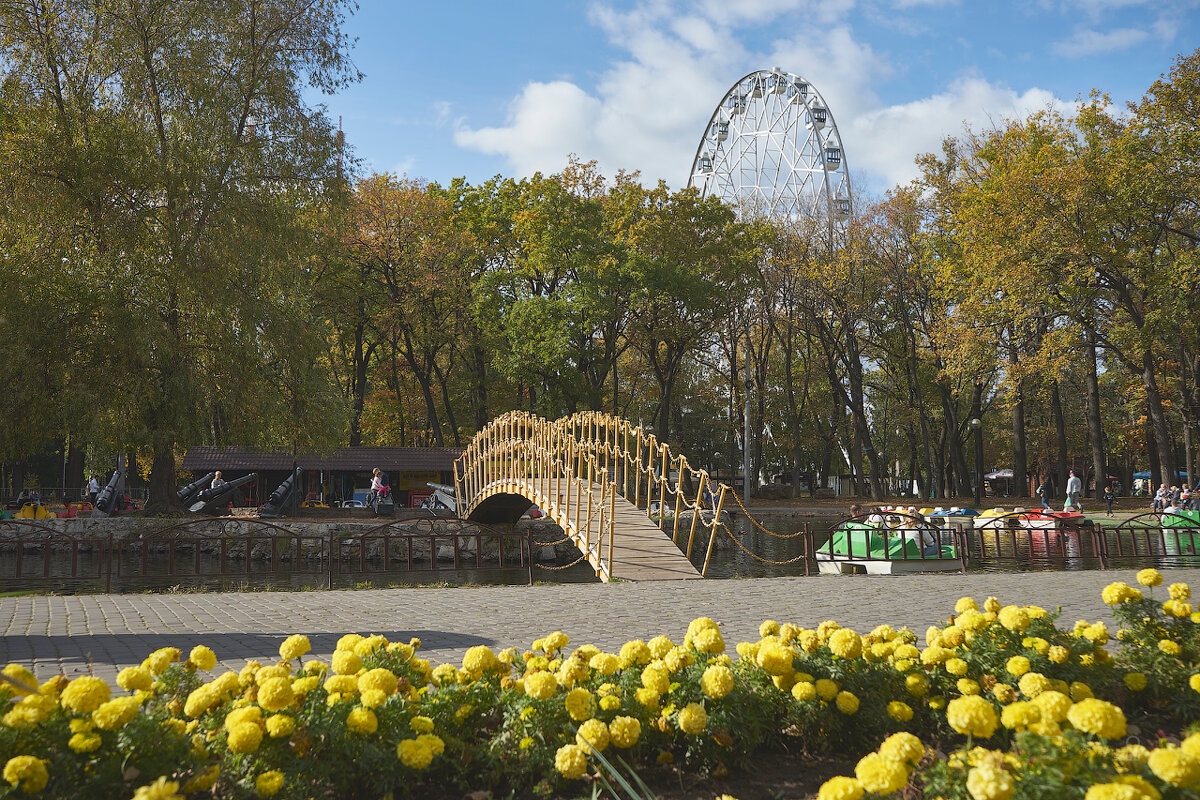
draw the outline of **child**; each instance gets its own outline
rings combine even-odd
[[[1113,516],[1113,504],[1115,497],[1115,493],[1111,484],[1105,487],[1103,494],[1103,499],[1105,503],[1108,518]]]

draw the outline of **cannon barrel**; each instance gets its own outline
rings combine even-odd
[[[198,493],[189,508],[190,511],[208,514],[213,514],[220,510],[235,490],[249,483],[257,478],[257,473],[250,473],[244,476]]]
[[[118,507],[120,483],[124,475],[123,469],[119,467],[112,475],[106,485],[97,496],[92,513],[92,517],[107,517],[114,513]]]
[[[210,485],[212,480],[215,476],[215,472],[209,472],[201,478],[191,483],[176,492],[177,498],[180,503],[186,506],[190,505],[197,498],[196,496],[208,485]]]
[[[267,502],[260,511],[260,517],[273,518],[281,517],[292,492],[296,489],[301,473],[301,468],[297,467],[294,472],[279,485],[272,493]]]

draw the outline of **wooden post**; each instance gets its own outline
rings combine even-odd
[[[701,570],[702,577],[706,577],[715,539],[715,536],[718,525],[727,487],[722,483],[721,491],[715,511],[710,536],[710,541],[708,545],[702,571]]]
[[[613,560],[613,555],[615,532],[615,509],[616,483],[614,480],[610,497],[609,522],[609,555],[608,559],[609,579],[612,580],[615,576],[615,566]]]
[[[699,490],[690,529],[687,548],[687,554],[690,560],[692,550],[695,532],[698,520],[702,514],[702,500],[704,496],[704,490],[706,482],[708,478],[707,472],[700,472]]]
[[[670,463],[669,448],[665,443],[660,446],[660,454],[662,458],[662,469],[659,480],[660,488],[660,511],[658,525],[659,530],[662,531],[665,515],[665,496],[667,487],[670,468]]]
[[[672,540],[674,544],[678,544],[677,538],[679,529],[680,509],[682,494],[682,483],[683,471],[687,464],[686,459],[680,456],[679,467],[679,475],[675,487],[675,511],[674,515]]]

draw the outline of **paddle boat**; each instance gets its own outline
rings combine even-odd
[[[1021,527],[1031,530],[1039,530],[1060,531],[1077,529],[1083,524],[1086,518],[1082,513],[1075,511],[1054,511],[1043,509],[1035,509],[1019,516],[1018,523]]]
[[[858,572],[869,574],[903,574],[919,572],[957,570],[962,568],[952,535],[935,527],[919,515],[906,510],[882,509],[867,515],[861,515],[839,523],[831,533],[829,540],[815,550],[815,559],[821,574],[844,574]]]

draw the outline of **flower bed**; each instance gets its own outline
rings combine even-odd
[[[678,644],[664,636],[628,642],[613,654],[588,645],[571,649],[566,635],[552,632],[525,651],[471,648],[460,665],[432,665],[418,654],[420,644],[352,634],[342,637],[329,664],[306,659],[308,639],[294,635],[282,643],[279,662],[213,676],[216,654],[201,645],[187,654],[165,647],[117,676],[118,692],[98,678],[55,678],[40,685],[24,667],[8,665],[0,721],[1,795],[92,798],[249,797],[460,797],[470,790],[584,794],[584,781],[631,782],[646,765],[675,762],[684,771],[721,775],[785,749],[846,759],[846,774],[822,785],[821,800],[850,800],[905,791],[948,800],[1069,797],[1091,800],[1176,800],[1200,795],[1200,734],[1190,732],[1200,714],[1200,618],[1183,583],[1168,587],[1165,602],[1153,597],[1162,575],[1147,569],[1138,575],[1146,590],[1113,583],[1102,594],[1121,624],[1113,635],[1104,624],[1080,621],[1065,630],[1042,608],[961,599],[947,624],[926,630],[923,648],[914,632],[882,626],[864,635],[826,621],[813,630],[766,620],[757,640],[728,649],[716,622],[695,619]],[[1140,731],[1156,732],[1130,744],[1125,738]]]

